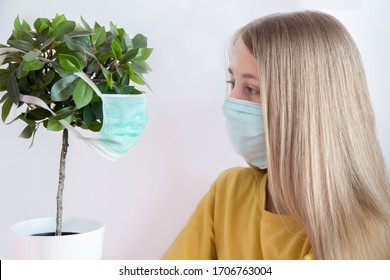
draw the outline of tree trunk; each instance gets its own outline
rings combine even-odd
[[[60,158],[59,177],[58,185],[57,198],[56,200],[57,204],[56,226],[56,230],[55,235],[58,236],[62,235],[62,223],[63,201],[63,192],[64,188],[65,172],[65,167],[67,151],[69,145],[68,140],[68,130],[64,128],[62,136],[62,146]]]

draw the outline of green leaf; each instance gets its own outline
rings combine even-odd
[[[0,104],[4,102],[6,102],[4,101],[8,98],[8,94],[6,93],[2,96],[1,96],[0,100]]]
[[[23,66],[23,71],[32,71],[42,69],[45,64],[45,62],[43,62],[37,59],[33,59],[35,60],[25,61],[25,62]]]
[[[130,38],[128,34],[126,33],[125,32],[121,38],[121,42],[122,50],[123,48],[124,52],[126,52],[130,49],[128,48],[132,48],[132,43]]]
[[[57,15],[52,21],[52,26],[53,28],[57,28],[59,24],[60,24],[67,21],[66,17],[63,15]]]
[[[101,91],[99,92],[106,93],[111,93],[109,92],[113,93],[114,92],[113,89],[108,87],[107,82],[100,82],[96,84],[98,88]],[[95,95],[94,96],[95,98]]]
[[[147,46],[147,37],[146,37],[141,34],[137,34],[132,40],[133,47],[136,48],[146,48]]]
[[[123,64],[124,64],[130,61],[136,57],[139,50],[140,49],[131,49],[120,59],[120,63]]]
[[[148,87],[150,91],[151,90],[152,90],[150,86],[146,81],[141,73],[135,73],[131,67],[129,70],[130,75],[130,79],[134,82],[140,85],[144,85]]]
[[[73,82],[74,82],[77,77],[76,75],[69,75],[57,81],[53,86],[51,90],[51,94],[52,100],[57,101],[64,101],[69,98],[72,94],[72,91],[67,87],[71,87]]]
[[[71,121],[73,117],[71,115],[74,111],[74,106],[70,106],[63,108],[56,112],[56,116],[54,116],[55,121],[56,120],[67,119],[69,123]]]
[[[47,39],[47,40],[43,42],[41,46],[39,46],[39,49],[42,50],[49,46],[54,40],[54,38],[51,38]]]
[[[91,60],[93,61],[90,61],[86,70],[85,69],[86,74],[91,75],[92,75],[97,68],[99,68],[99,62],[95,60]]]
[[[129,85],[130,81],[130,76],[128,72],[123,76],[123,77],[120,82],[120,86],[125,86]]]
[[[75,102],[77,108],[79,109],[85,106],[90,103],[91,99],[92,101],[93,92],[92,88],[88,85],[82,80],[80,79],[77,83],[75,88],[73,92],[73,98]]]
[[[52,61],[52,65],[56,73],[57,72],[61,77],[65,77],[74,74],[71,72],[67,71],[63,69],[61,65],[60,65],[58,61],[54,61],[53,63]]]
[[[12,72],[8,78],[7,89],[9,97],[14,104],[18,104],[20,99],[20,93],[16,77],[15,76]]]
[[[94,121],[96,121],[96,119],[92,110],[92,109],[91,105],[88,105],[83,108],[83,119],[85,123],[85,124],[88,128],[90,124]]]
[[[64,129],[64,126],[55,118],[57,117],[51,117],[46,123],[46,128],[50,131],[60,131]],[[74,119],[73,115],[69,114],[65,119],[64,117],[64,121],[68,122],[69,123]],[[68,108],[63,108],[66,109]]]
[[[78,72],[81,70],[80,65],[80,63],[75,56],[70,55],[66,54],[60,54],[59,57],[59,62],[62,67],[67,71],[72,72]]]
[[[101,52],[98,58],[99,63],[103,65],[106,65],[107,61],[112,59],[113,57],[114,59],[114,54],[112,53],[111,48],[110,48],[108,52]]]
[[[112,89],[113,85],[113,77],[111,72],[102,66],[101,65],[101,69],[106,80],[107,80],[107,84],[110,89]]]
[[[21,30],[23,29],[19,29],[17,30],[13,30],[12,34],[13,40],[17,40],[26,41],[32,44],[33,44],[33,35],[29,32],[31,31]]]
[[[134,63],[131,63],[131,67],[133,68],[135,72],[142,73],[148,73],[152,70],[148,64],[144,61],[134,61]]]
[[[35,126],[31,126],[27,125],[24,129],[19,136],[19,137],[27,139],[31,138],[33,134],[36,129]]]
[[[14,23],[14,29],[21,29],[21,25],[22,27],[20,20],[19,15],[15,18]]]
[[[47,118],[51,116],[51,113],[47,110],[43,108],[38,107],[35,109],[30,111],[26,116],[28,119],[36,121],[38,120],[42,120]]]
[[[11,72],[7,69],[0,69],[0,91],[1,91],[5,90],[8,82],[8,78]]]
[[[1,117],[3,122],[5,122],[9,114],[12,107],[12,103],[13,104],[10,98],[7,98],[4,103],[2,107],[2,113]]]
[[[53,80],[55,76],[56,73],[53,71],[49,71],[45,73],[44,78],[44,86],[48,86]]]
[[[132,73],[134,74],[130,74],[130,78],[132,82],[133,81],[135,83],[140,85],[144,85],[145,84],[143,79],[141,77],[140,79],[140,74]]]
[[[134,61],[144,61],[149,58],[153,50],[152,48],[140,48],[137,55],[134,59]]]
[[[34,45],[36,49],[41,49],[42,44],[46,43],[49,37],[50,38],[54,40],[55,39],[51,37],[52,33],[52,30],[51,33],[50,37],[49,34],[50,29],[48,28],[46,29],[40,33],[31,33],[36,35],[33,36],[37,39],[34,40]]]
[[[101,123],[97,121],[95,121],[91,122],[88,126],[88,129],[94,132],[99,132],[101,129],[102,125]]]
[[[73,21],[66,21],[58,24],[58,26],[54,27],[54,22],[53,25],[54,31],[53,33],[55,40],[59,40],[63,39],[64,35],[65,35],[71,32],[75,29],[76,25],[77,24]]]
[[[93,34],[91,31],[85,30],[75,30],[77,31],[73,31],[67,34],[67,36],[72,38],[83,37],[87,37]]]
[[[34,130],[32,134],[32,136],[31,139],[32,137],[29,147],[30,149],[32,147],[34,143],[35,137],[38,127],[38,125],[37,125]]]
[[[112,52],[114,53],[116,59],[119,60],[119,57],[120,59],[122,53],[122,49],[120,45],[116,40],[112,40],[111,45]]]
[[[101,102],[97,102],[93,104],[92,105],[92,111],[97,120],[103,121],[103,113],[102,102],[100,101]],[[101,101],[100,97],[99,98]],[[96,94],[95,96],[97,96]]]
[[[24,113],[21,114],[14,120],[19,119],[23,121],[28,125],[32,127],[36,125],[35,121],[31,120],[27,118],[26,117]]]
[[[55,42],[60,44],[55,47],[56,53],[55,55],[58,56],[60,54],[68,54],[72,52],[73,50],[69,48],[67,44],[66,45],[66,41],[65,39],[69,36],[65,35],[64,38],[64,42]]]
[[[39,79],[40,82],[40,75],[39,78],[36,76],[39,75],[36,71],[31,71],[29,72],[28,73],[28,80],[30,83],[30,85],[34,85],[37,81]],[[20,80],[19,82],[19,87],[20,85]]]
[[[97,28],[102,26],[98,24],[100,23],[95,22],[94,25],[95,30]]]
[[[124,74],[122,69],[123,68],[119,66],[121,65],[116,65],[115,67],[117,74],[118,77],[119,75],[119,80],[123,78]]]
[[[119,94],[140,94],[141,92],[134,88],[136,87],[132,86],[123,86],[121,87],[115,87],[116,92]]]
[[[32,43],[24,40],[9,40],[8,43],[12,46],[18,49],[25,51],[30,51],[34,49],[34,47]]]
[[[86,55],[83,51],[83,53],[79,52],[71,52],[73,53],[69,53],[69,55],[75,56],[78,61],[80,65],[80,69],[82,70],[83,68],[87,66],[87,60],[88,60]]]
[[[89,31],[92,31],[92,29],[89,25],[84,19],[81,15],[80,17],[81,21],[85,29]]]
[[[63,125],[57,120],[53,118],[50,118],[47,123],[47,127],[46,125],[47,130],[52,131],[60,131],[64,129]]]
[[[82,37],[71,37],[67,35],[65,35],[64,38],[64,40],[69,49],[76,51],[83,52],[85,52],[92,57],[96,59],[96,58],[93,52],[91,52],[89,44],[90,43],[88,38],[84,36]]]
[[[117,25],[114,25],[111,21],[110,23],[110,30],[112,34],[113,37],[115,37],[113,38],[118,37],[119,33],[118,34],[118,30],[116,26]]]
[[[22,61],[17,69],[16,73],[17,77],[19,80],[19,84],[20,88],[22,88],[21,83],[21,79],[27,76],[28,76],[29,71],[28,73],[28,71],[24,71],[23,69],[25,62],[26,61]],[[25,85],[27,84],[26,82]]]
[[[31,31],[31,28],[29,24],[24,20],[23,19],[22,25],[22,29],[26,31]]]
[[[33,25],[34,25],[35,30],[41,33],[41,32],[47,28],[51,25],[50,20],[46,18],[39,18],[35,20]]]
[[[36,50],[31,50],[33,51],[30,51],[26,54],[23,56],[23,60],[28,61],[30,61],[38,58],[40,54],[40,51]]]
[[[27,41],[31,43],[33,42],[32,38],[33,38],[30,32],[31,30],[31,28],[27,22],[23,20],[23,23],[20,22],[19,16],[17,16],[17,17],[14,21],[14,28],[12,33],[13,39],[18,40],[23,40]]]
[[[124,29],[122,28],[117,28],[119,38],[122,39],[124,35],[125,34],[126,34]]]
[[[102,44],[101,44],[97,47],[97,51],[101,53],[111,52],[112,54],[111,45],[111,38],[106,39]],[[109,34],[108,36],[110,36]]]
[[[92,36],[92,41],[93,45],[98,46],[104,42],[106,38],[106,32],[104,27],[98,27],[96,28],[95,28],[93,33]]]

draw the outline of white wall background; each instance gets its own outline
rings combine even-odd
[[[64,14],[70,19],[78,21],[81,14],[91,24],[95,21],[105,25],[112,21],[132,35],[142,33],[149,37],[149,43],[155,50],[149,62],[154,71],[147,78],[155,93],[149,93],[148,109],[150,120],[140,141],[125,156],[115,163],[107,161],[84,144],[71,137],[67,165],[64,215],[92,217],[105,222],[107,227],[104,259],[158,259],[177,235],[198,202],[220,171],[232,166],[245,164],[232,150],[225,133],[221,107],[225,91],[225,50],[231,34],[239,27],[260,16],[275,12],[309,9],[321,10],[334,15],[346,25],[357,42],[363,57],[386,162],[390,165],[390,113],[387,107],[390,102],[388,91],[390,56],[390,18],[388,14],[390,2],[374,0],[291,1],[259,0],[214,1],[204,0],[127,1],[77,0],[57,1],[1,0],[0,43],[5,43],[11,32],[14,18],[18,15],[30,23],[37,17],[53,18],[56,13]],[[17,137],[24,126],[20,122],[7,126],[0,124],[0,259],[11,258],[9,225],[21,220],[54,215],[61,134],[38,130],[34,147],[28,149],[29,142]]]

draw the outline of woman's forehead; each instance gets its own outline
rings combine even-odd
[[[235,76],[237,75],[242,76],[246,78],[253,78],[257,79],[258,75],[256,59],[248,49],[245,44],[240,37],[234,44],[231,57],[229,69],[228,70],[230,74]]]

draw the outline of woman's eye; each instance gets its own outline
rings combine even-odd
[[[257,95],[259,94],[259,90],[253,87],[248,86],[247,88],[246,86],[246,89],[248,93],[248,94],[253,95]]]
[[[232,89],[233,89],[235,85],[235,81],[231,80],[229,80],[226,82],[229,88]]]

